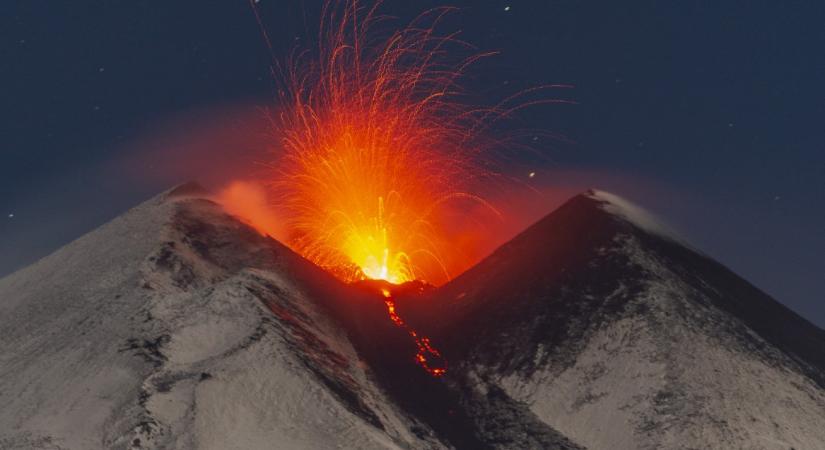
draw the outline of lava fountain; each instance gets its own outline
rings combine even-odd
[[[493,110],[462,105],[458,80],[469,66],[484,54],[455,59],[452,52],[469,48],[453,35],[436,35],[435,26],[452,9],[444,8],[427,11],[406,27],[380,39],[370,32],[387,20],[376,12],[377,5],[367,9],[356,0],[325,4],[318,52],[296,54],[286,66],[280,111],[273,120],[283,145],[272,165],[272,188],[290,233],[289,243],[297,252],[346,281],[377,278],[396,284],[417,279],[440,285],[458,270],[468,267],[470,261],[461,261],[460,252],[449,251],[456,238],[443,225],[458,203],[488,204],[470,191],[473,185],[489,175],[477,158],[490,144],[481,138],[482,122]]]
[[[288,231],[287,243],[297,252],[348,283],[366,279],[383,280],[392,285],[417,280],[438,286],[473,263],[457,245],[464,237],[454,221],[468,211],[485,211],[479,223],[499,213],[473,190],[493,178],[490,150],[503,142],[488,138],[485,129],[492,123],[533,102],[518,102],[524,91],[490,108],[471,105],[458,83],[472,63],[490,54],[478,53],[454,34],[437,34],[436,27],[453,8],[436,8],[423,13],[406,27],[386,33],[373,33],[388,22],[377,10],[381,1],[368,8],[357,0],[324,3],[317,51],[295,52],[280,71],[283,86],[278,113],[270,117],[281,144],[268,168],[274,204]],[[418,350],[414,361],[435,377],[446,374],[446,361],[428,338],[418,333],[398,315],[391,289],[380,289],[390,319],[413,339]]]

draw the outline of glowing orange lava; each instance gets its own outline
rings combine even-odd
[[[468,65],[483,54],[455,61],[447,48],[462,45],[454,36],[437,36],[433,28],[449,9],[436,9],[424,14],[407,27],[382,40],[367,31],[386,19],[376,13],[377,5],[366,9],[356,0],[341,3],[327,2],[323,16],[318,55],[299,54],[287,65],[281,110],[273,122],[282,137],[282,149],[272,166],[272,188],[290,233],[289,244],[302,255],[346,281],[370,278],[397,284],[416,279],[439,285],[473,261],[463,260],[459,251],[449,251],[458,240],[443,224],[450,204],[465,201],[487,204],[469,192],[471,184],[486,175],[475,156],[485,148],[476,137],[480,121],[491,111],[464,106],[458,100],[459,91],[456,82]],[[427,340],[420,341],[429,352]]]
[[[391,293],[388,289],[381,289],[389,315],[394,324],[404,329],[412,337],[416,344],[418,349],[415,359],[418,364],[427,372],[434,377],[439,377],[445,375],[447,370],[447,365],[446,361],[438,350],[432,346],[430,339],[424,336],[421,336],[414,330],[406,324],[396,311],[395,303]]]

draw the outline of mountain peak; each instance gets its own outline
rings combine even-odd
[[[651,233],[667,238],[676,239],[676,233],[669,228],[662,220],[642,207],[633,203],[626,199],[615,194],[605,191],[592,189],[585,192],[584,196],[597,201],[603,210],[613,215],[633,224],[642,229]]]
[[[189,181],[176,186],[167,191],[162,195],[168,198],[183,197],[204,197],[210,194],[208,190],[206,189],[196,181]]]
[[[680,242],[649,213],[618,196],[601,191],[588,191],[569,200],[465,273],[440,288],[429,301],[431,329],[426,329],[450,361],[455,384],[472,393],[504,392],[500,395],[529,406],[529,411],[578,444],[590,448],[764,448],[766,436],[788,448],[815,448],[825,439],[823,407],[825,400],[825,333],[720,264]],[[794,425],[775,426],[792,415]]]

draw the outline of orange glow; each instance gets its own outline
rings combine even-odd
[[[472,186],[487,174],[476,157],[486,147],[479,138],[482,121],[493,111],[463,106],[458,100],[457,80],[469,65],[483,54],[457,60],[450,59],[448,48],[463,45],[452,36],[437,36],[433,28],[450,9],[436,9],[424,14],[407,27],[380,40],[366,31],[384,19],[355,0],[326,4],[317,59],[303,54],[286,66],[283,108],[274,122],[282,138],[282,150],[272,167],[272,185],[289,231],[289,244],[299,253],[344,280],[379,279],[397,284],[416,279],[439,285],[473,263],[453,246],[462,239],[443,225],[459,202],[481,204],[495,215],[495,210],[480,198],[470,193]]]

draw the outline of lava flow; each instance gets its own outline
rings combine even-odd
[[[447,363],[439,351],[433,347],[428,337],[422,336],[403,321],[403,319],[397,313],[394,299],[390,290],[383,288],[381,290],[390,317],[394,324],[404,329],[412,337],[416,344],[418,349],[415,359],[418,364],[427,372],[434,377],[439,377],[445,375],[447,370]]]

